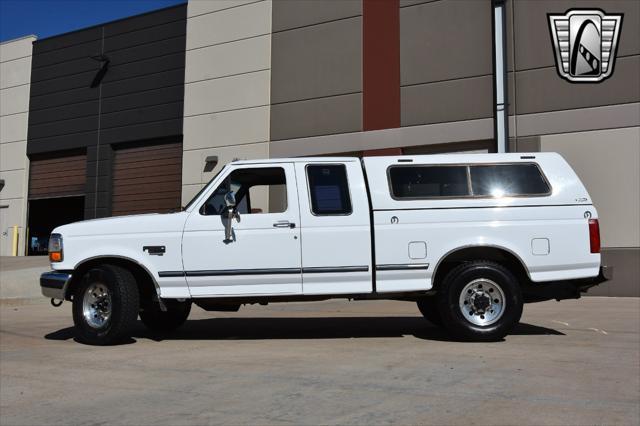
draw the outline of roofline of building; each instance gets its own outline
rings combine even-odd
[[[183,7],[189,3],[187,2],[183,2],[178,4],[158,9],[156,9],[138,14],[100,23],[93,25],[62,33],[53,35],[38,39],[35,41],[38,42],[45,41],[64,36],[92,29],[101,27],[106,25],[128,20],[170,9],[174,8]]]
[[[33,39],[34,41],[38,39],[38,37],[34,34],[30,34],[28,35],[27,35],[4,41],[0,42],[0,45],[2,45],[19,41],[25,39]]]

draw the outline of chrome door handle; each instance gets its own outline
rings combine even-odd
[[[273,227],[280,228],[295,228],[296,224],[285,220],[281,220],[283,221],[279,221],[273,224]]]

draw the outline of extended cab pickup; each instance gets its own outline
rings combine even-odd
[[[55,229],[50,239],[49,254],[53,271],[41,275],[42,294],[58,301],[73,301],[73,317],[79,339],[92,344],[107,344],[126,337],[139,316],[146,326],[160,331],[178,327],[188,318],[192,303],[211,311],[237,311],[242,304],[293,301],[312,301],[332,298],[365,299],[390,299],[415,301],[427,320],[448,330],[454,337],[469,340],[493,340],[503,338],[520,319],[524,302],[580,297],[581,292],[608,279],[609,271],[601,265],[598,215],[584,186],[562,156],[552,153],[512,154],[475,154],[350,158],[303,158],[235,161],[225,166],[182,211],[169,214],[152,214],[91,220],[65,225]]]

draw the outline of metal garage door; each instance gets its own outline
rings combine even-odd
[[[180,208],[181,198],[182,143],[175,144],[153,145],[115,150],[113,177],[113,189],[112,216],[152,212],[166,212]]]
[[[51,157],[32,157],[30,161],[29,199],[35,199],[81,195],[85,195],[86,167],[86,153],[80,153],[72,155]]]

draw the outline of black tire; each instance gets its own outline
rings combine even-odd
[[[117,343],[129,337],[137,319],[139,308],[139,295],[136,281],[132,273],[125,268],[115,265],[105,264],[91,269],[82,277],[73,294],[73,318],[77,334],[77,340],[83,343],[94,345],[107,345]],[[85,295],[90,288],[94,289],[96,285],[105,287],[99,287],[109,294],[109,304],[110,313],[109,317],[102,326],[92,325],[85,315],[83,305]]]
[[[427,296],[417,301],[417,306],[424,318],[434,325],[440,327],[442,326],[442,319],[439,312],[438,307],[437,300],[436,296]]]
[[[470,341],[495,341],[504,338],[519,321],[521,317],[523,308],[523,299],[520,286],[517,279],[508,269],[501,265],[490,261],[474,261],[462,264],[450,271],[445,278],[439,291],[438,306],[443,325],[455,338]],[[489,281],[489,286],[485,280],[485,287],[496,285],[495,292],[502,291],[501,300],[501,310],[502,314],[493,323],[486,325],[473,324],[472,320],[479,321],[485,317],[475,313],[471,314],[472,319],[466,318],[464,312],[465,306],[461,301],[462,292],[469,284],[475,292],[475,282],[480,283],[477,285],[481,300],[487,294],[490,304],[494,298],[487,293],[483,293],[482,286],[483,279]],[[488,308],[481,306],[485,309],[493,309],[493,305]],[[475,305],[469,310],[469,314],[474,309]],[[465,293],[472,294],[468,288]]]
[[[168,311],[162,311],[158,303],[150,303],[143,308],[140,312],[140,318],[145,325],[150,329],[156,331],[169,331],[177,328],[184,324],[188,317],[191,309],[191,301],[180,302],[176,300],[163,300]]]

